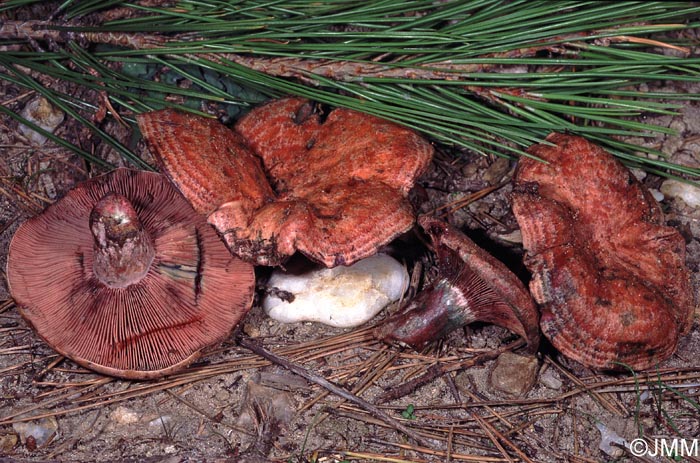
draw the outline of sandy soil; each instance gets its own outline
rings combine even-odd
[[[631,441],[642,434],[653,443],[655,438],[697,438],[700,434],[700,328],[697,321],[675,355],[656,370],[635,376],[598,374],[566,360],[544,345],[530,371],[517,366],[510,373],[535,382],[532,388],[519,397],[497,391],[491,377],[496,360],[461,369],[456,365],[513,341],[513,335],[499,328],[480,324],[459,330],[422,353],[374,342],[367,329],[346,330],[306,323],[286,325],[268,319],[256,305],[244,320],[240,330],[291,361],[337,383],[390,414],[394,420],[422,433],[430,448],[422,448],[361,409],[236,345],[234,338],[210,350],[189,370],[156,382],[132,382],[99,376],[57,356],[23,321],[0,284],[0,357],[0,457],[0,461],[288,461],[292,462],[387,461],[503,461],[519,457],[542,462],[665,461],[654,457],[636,461],[622,445],[600,448],[609,439]],[[9,240],[19,224],[92,173],[82,161],[55,145],[33,146],[18,131],[16,122],[0,117],[0,175],[3,179],[0,200],[0,268],[4,268]],[[476,157],[466,153],[440,152],[429,172],[420,181],[413,198],[423,212],[509,178],[514,161]],[[508,185],[448,216],[450,220],[520,273],[522,252],[508,200]],[[677,129],[678,135],[635,140],[663,150],[672,161],[700,167],[700,106],[688,102],[679,115],[649,118],[645,121]],[[688,262],[697,288],[700,263],[700,210],[668,196],[661,201],[669,223],[678,228],[687,240]],[[419,375],[435,364],[454,366],[454,370],[423,385],[406,396],[381,405],[380,395]],[[119,158],[68,121],[56,132],[118,164]],[[0,89],[4,101],[17,97],[17,108],[33,97],[7,85]],[[658,191],[663,179],[637,172],[647,186]],[[422,252],[399,240],[391,249],[397,254]],[[126,141],[131,134],[115,125],[107,128]],[[22,421],[36,426],[22,430]]]

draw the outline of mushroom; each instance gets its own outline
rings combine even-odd
[[[285,264],[287,269],[276,268],[272,273],[267,285],[274,290],[262,300],[262,307],[271,318],[284,323],[307,321],[318,322],[337,327],[355,327],[368,321],[386,306],[400,299],[409,285],[409,277],[405,267],[391,256],[379,253],[348,266],[340,266],[333,268],[316,268],[309,270],[294,271]],[[280,290],[286,297],[279,294]]]
[[[161,174],[118,169],[112,173],[83,182],[39,215],[22,224],[12,239],[8,256],[7,273],[9,289],[22,315],[55,350],[85,367],[109,375],[132,379],[156,378],[173,372],[191,363],[202,349],[225,338],[251,305],[254,289],[254,276],[252,266],[231,255],[213,230]]]
[[[477,321],[492,323],[510,330],[525,339],[530,352],[536,351],[539,343],[538,314],[533,301],[522,282],[502,263],[479,247],[465,235],[452,226],[436,218],[423,215],[417,221],[430,237],[437,258],[438,276],[430,287],[420,292],[401,309],[375,330],[374,336],[387,342],[396,341],[421,349],[431,342],[443,337],[455,329]]]
[[[433,147],[413,131],[382,119],[347,109],[334,109],[323,121],[312,103],[302,98],[287,98],[273,101],[253,110],[238,122],[235,131],[206,118],[165,110],[142,114],[138,118],[140,128],[151,150],[160,161],[165,172],[181,191],[221,234],[232,252],[246,260],[261,265],[278,265],[298,250],[310,258],[327,266],[349,265],[376,252],[378,248],[412,227],[415,215],[406,197],[416,177],[425,170],[432,157]],[[264,179],[270,177],[272,187]]]
[[[685,265],[685,242],[677,230],[663,225],[662,211],[649,192],[623,165],[604,150],[580,137],[554,133],[547,137],[547,143],[531,146],[528,153],[547,162],[522,157],[514,179],[513,210],[522,231],[523,245],[527,252],[524,262],[533,275],[530,285],[531,293],[541,308],[541,327],[544,334],[560,352],[584,365],[599,369],[648,368],[673,354],[680,335],[689,331],[694,304],[689,272]]]

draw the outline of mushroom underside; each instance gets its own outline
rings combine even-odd
[[[252,301],[254,282],[252,267],[231,255],[208,224],[191,207],[163,175],[119,169],[112,173],[82,183],[40,215],[25,222],[13,237],[8,258],[8,281],[11,293],[24,317],[55,350],[88,368],[111,375],[138,379],[156,377],[172,372],[194,360],[201,349],[223,339],[247,311]],[[129,199],[153,242],[155,256],[144,276],[126,287],[113,287],[102,282],[94,271],[94,239],[89,226],[90,211],[107,193],[118,192]]]
[[[434,283],[423,290],[375,330],[375,337],[390,342],[398,341],[419,349],[460,327],[479,321],[501,326],[521,336],[527,343],[527,349],[531,352],[536,351],[539,344],[538,314],[533,301],[522,282],[503,264],[478,246],[457,229],[438,219],[428,216],[420,216],[419,223],[430,238],[436,255],[439,274]]]

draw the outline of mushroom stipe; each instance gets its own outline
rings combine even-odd
[[[421,216],[417,221],[430,238],[437,260],[439,275],[433,284],[419,293],[375,330],[374,336],[386,342],[400,342],[418,349],[458,328],[478,321],[490,323],[506,328],[522,337],[528,343],[528,352],[536,352],[539,343],[538,314],[533,300],[520,280],[502,263],[482,249],[457,229],[439,219],[429,216]]]
[[[22,224],[14,236],[9,249],[7,272],[10,291],[22,315],[55,350],[85,367],[109,375],[132,379],[157,378],[174,372],[192,362],[202,349],[225,338],[251,306],[254,290],[254,268],[231,254],[202,216],[196,213],[164,175],[119,169],[111,173],[83,182],[42,213]]]

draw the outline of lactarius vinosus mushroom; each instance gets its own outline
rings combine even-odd
[[[530,352],[536,351],[539,343],[538,315],[533,301],[522,282],[501,262],[479,247],[465,235],[455,228],[441,220],[428,216],[421,216],[418,221],[430,238],[437,259],[438,277],[432,285],[420,292],[398,312],[389,318],[375,330],[375,337],[387,341],[399,341],[418,349],[460,327],[478,321],[490,323],[503,327],[519,335],[526,341]]]
[[[231,255],[214,231],[169,182],[167,178],[159,174],[119,169],[111,173],[82,183],[42,213],[21,225],[12,239],[8,257],[7,274],[10,291],[22,315],[55,350],[85,367],[105,374],[132,379],[156,378],[173,372],[191,363],[202,349],[225,338],[251,305],[254,288],[253,266]]]
[[[520,226],[526,251],[525,264],[532,273],[531,292],[541,309],[541,326],[543,333],[560,352],[583,364],[597,369],[650,368],[675,352],[680,335],[689,331],[694,304],[689,272],[685,265],[685,242],[676,230],[663,224],[662,212],[648,190],[619,162],[601,148],[580,137],[554,133],[546,138],[552,145],[534,145],[528,152],[545,162],[522,157],[514,179],[513,210]]]
[[[272,101],[253,110],[238,122],[234,130],[206,118],[165,110],[142,114],[138,119],[141,130],[151,150],[159,160],[165,172],[200,213],[207,214],[209,222],[219,231],[232,252],[248,261],[262,265],[278,265],[297,251],[326,266],[347,265],[374,254],[379,247],[411,228],[414,222],[414,213],[406,197],[416,177],[424,171],[432,157],[433,147],[412,130],[373,116],[346,109],[336,109],[330,112],[323,122],[313,103],[300,97]]]

